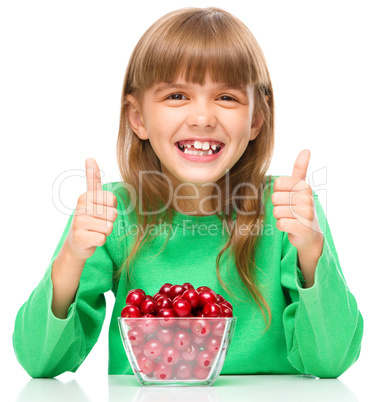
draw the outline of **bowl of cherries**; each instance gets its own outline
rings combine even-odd
[[[128,292],[126,300],[126,306],[121,310],[121,315],[118,319],[120,333],[128,360],[138,380],[141,385],[194,386],[211,386],[219,375],[222,369],[233,336],[237,318],[233,316],[233,308],[230,302],[207,286],[201,286],[195,289],[192,284],[174,285],[166,282],[154,296],[147,295],[142,289],[133,289]]]

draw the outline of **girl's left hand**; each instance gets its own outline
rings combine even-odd
[[[314,202],[312,189],[304,180],[306,177],[311,151],[306,149],[301,151],[296,160],[294,165],[293,172],[291,177],[282,176],[277,178],[274,182],[272,201],[274,206],[273,211],[274,216],[277,220],[276,225],[279,230],[288,233],[288,238],[291,244],[296,247],[298,251],[313,253],[317,253],[323,241],[323,234],[320,228]]]

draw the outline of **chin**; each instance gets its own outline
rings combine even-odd
[[[214,183],[218,180],[223,176],[222,172],[216,175],[214,171],[206,171],[206,170],[194,172],[193,170],[189,171],[179,171],[181,172],[170,170],[172,171],[163,171],[171,180],[175,187],[184,183],[195,186],[200,187],[203,185],[210,183]]]
[[[194,175],[193,175],[189,177],[178,177],[178,178],[182,183],[186,183],[191,184],[196,186],[200,186],[205,184],[210,183],[216,182],[219,178],[216,176],[209,176],[211,175],[200,177],[194,177]]]

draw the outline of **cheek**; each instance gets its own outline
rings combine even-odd
[[[167,110],[167,108],[152,108],[146,115],[145,126],[148,132],[153,134],[159,135],[160,138],[165,137],[170,137],[175,131],[180,123],[180,113],[174,109]]]
[[[236,146],[241,147],[246,147],[250,139],[251,131],[251,122],[248,116],[244,115],[240,115],[238,116],[234,115],[234,116],[224,120],[225,122],[224,126],[231,138],[231,139],[235,141]]]
[[[243,132],[250,131],[252,123],[252,111],[246,106],[238,109],[223,110],[219,117],[223,121],[224,125],[228,127],[228,130],[233,130],[239,132]]]

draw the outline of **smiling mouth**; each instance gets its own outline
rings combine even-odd
[[[221,149],[226,145],[222,143],[219,143],[210,145],[208,149],[196,148],[193,144],[180,141],[175,143],[175,146],[177,146],[181,152],[192,155],[203,156],[205,156],[219,153]]]

